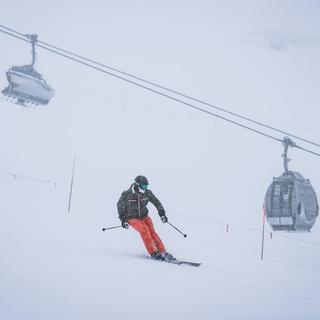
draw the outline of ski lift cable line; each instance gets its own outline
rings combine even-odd
[[[313,154],[317,156],[320,156],[320,154],[311,150],[307,149],[304,148],[297,145],[295,145],[293,146],[303,151]]]
[[[254,132],[265,136],[269,138],[277,141],[282,143],[282,139],[277,138],[265,133],[227,118],[223,117],[219,115],[197,106],[193,105],[192,104],[156,90],[123,77],[97,67],[90,64],[56,51],[45,46],[37,44],[37,46],[56,54],[78,63],[84,65],[101,72],[117,78],[147,90],[165,97],[172,100],[188,106],[189,107],[208,114],[214,116],[218,118],[234,124],[241,127]],[[3,32],[25,41],[28,42],[28,40],[19,37],[11,34],[7,32],[0,30],[0,32]]]
[[[119,69],[96,61],[83,56],[64,49],[39,40],[36,42],[47,46],[76,57],[89,62],[119,73],[132,78],[153,86],[183,97],[197,102],[215,109],[224,112],[241,119],[280,133],[287,135],[315,146],[320,147],[320,144],[314,142],[283,130],[281,130],[272,126],[247,117],[241,115],[233,112],[224,108],[220,107],[199,99],[192,97],[191,96],[156,83],[123,71]],[[20,35],[25,37],[25,35],[12,29],[2,25],[0,25],[3,28]]]
[[[319,147],[320,147],[320,144],[314,142],[310,140],[303,138],[291,133],[276,128],[245,116],[240,115],[225,108],[219,107],[207,102],[197,98],[191,97],[191,96],[175,90],[171,89],[167,87],[134,75],[116,68],[107,65],[84,57],[67,50],[54,46],[42,41],[37,41],[40,43],[69,54],[84,60],[106,68],[132,78],[153,86],[167,91],[180,96],[210,107],[215,109],[226,113],[239,118],[274,131],[280,133],[284,134],[297,139],[313,145]]]
[[[214,113],[185,101],[156,90],[121,76],[115,74],[75,58],[69,56],[40,44],[37,44],[37,46],[51,52],[61,56],[72,61],[77,62],[93,69],[109,75],[129,83],[136,86],[164,97],[187,106],[188,107],[215,117],[230,123],[242,128],[261,135],[273,140],[283,143],[283,140],[275,137],[271,135],[248,126],[238,122],[222,116]],[[294,146],[304,151],[320,157],[320,154],[315,152],[298,146],[298,145],[294,144]],[[17,38],[24,41],[29,42],[29,41],[25,39],[15,35],[9,33],[0,29],[0,31],[9,35]]]

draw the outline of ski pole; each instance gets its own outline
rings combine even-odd
[[[114,227],[102,228],[102,231],[110,230],[111,229],[122,228],[122,226],[112,226]]]
[[[185,234],[176,227],[169,222],[167,221],[168,224],[175,229],[184,236],[185,239],[187,236],[187,234]]]

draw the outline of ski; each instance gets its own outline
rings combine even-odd
[[[186,261],[184,260],[180,260],[175,258],[170,255],[171,256],[170,258],[166,258],[164,257],[161,259],[156,259],[151,257],[152,260],[161,262],[165,262],[174,264],[179,265],[186,265],[190,266],[199,267],[202,263]]]
[[[163,260],[162,261],[174,264],[181,265],[186,265],[190,266],[199,267],[201,264],[202,263],[192,262],[180,260],[165,260],[167,259]]]

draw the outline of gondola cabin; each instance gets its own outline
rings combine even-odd
[[[265,198],[265,211],[268,222],[274,231],[310,231],[315,222],[318,215],[319,208],[316,194],[309,180],[305,179],[299,172],[288,171],[281,176],[273,179],[273,181],[267,191]]]

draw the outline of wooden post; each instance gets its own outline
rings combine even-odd
[[[73,167],[71,180],[70,187],[69,197],[68,212],[70,212],[71,208],[71,203],[72,197],[73,187],[74,177],[76,162],[76,158],[74,155],[73,163]]]

